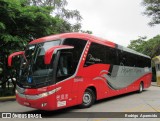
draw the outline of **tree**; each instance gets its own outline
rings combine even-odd
[[[66,9],[66,7],[68,3],[66,0],[28,0],[28,4],[34,6],[49,6],[54,8],[52,12],[52,15],[56,17],[58,17],[68,22],[71,18],[72,19],[76,22],[72,25],[71,24],[72,31],[76,32],[80,31],[81,27],[81,22],[82,18],[78,10],[70,10]]]
[[[16,0],[10,0],[6,1],[4,0],[0,0],[0,6],[1,4],[0,11],[0,19],[1,17],[0,24],[0,48],[0,52],[4,51],[8,52],[8,48],[15,48],[11,51],[19,50],[18,49],[23,47],[25,45],[31,40],[37,38],[51,34],[54,34],[62,32],[67,32],[71,31],[71,24],[57,17],[53,17],[49,14],[52,12],[53,8],[44,6],[44,7],[31,6],[27,6],[25,5],[26,1]]]
[[[159,56],[160,54],[160,35],[158,35],[154,37],[153,38],[148,40],[148,46],[151,46],[151,55],[150,53],[151,58],[156,57],[154,56]],[[149,49],[148,51],[150,51]]]
[[[0,76],[3,76],[0,81],[5,81],[9,73],[9,70],[7,66],[7,58],[9,54],[16,51],[23,50],[27,43],[34,39],[48,35],[53,34],[67,32],[73,31],[70,23],[66,21],[59,17],[53,17],[51,14],[53,10],[53,7],[49,6],[29,6],[26,0],[0,0],[0,61],[3,68],[0,69],[4,71],[2,72]]]
[[[132,40],[130,44],[129,46],[128,44],[128,47],[139,52],[147,55],[151,57],[152,58],[156,56],[160,55],[160,35],[158,35],[148,40],[146,40],[146,37],[140,37],[140,38],[136,40]]]
[[[144,14],[150,17],[152,17],[152,19],[150,23],[148,24],[152,26],[158,24],[160,24],[160,0],[143,0],[143,4],[145,7],[146,8]]]
[[[66,4],[67,6],[67,1],[65,0],[0,0],[0,84],[2,84],[1,81],[6,81],[7,77],[13,75],[13,69],[8,69],[7,63],[7,59],[9,54],[16,51],[23,50],[27,43],[34,39],[53,34],[68,32],[81,31],[87,33],[91,33],[91,31],[82,31],[81,28],[81,24],[80,22],[82,18],[77,10],[69,10],[65,9]],[[75,24],[71,24],[68,19],[74,19],[77,21]]]
[[[131,40],[130,45],[128,45],[128,48],[135,50],[139,52],[143,52],[143,46],[145,42],[146,37],[140,37],[136,40]]]

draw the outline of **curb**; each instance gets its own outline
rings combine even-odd
[[[16,100],[16,96],[8,96],[6,97],[0,97],[0,102],[9,101],[11,101]]]
[[[160,86],[157,85],[157,82],[151,82],[151,86],[160,87]]]
[[[156,84],[151,84],[151,86],[158,87],[160,87],[160,86],[159,86]]]

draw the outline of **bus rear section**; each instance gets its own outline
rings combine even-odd
[[[100,39],[91,35],[86,34],[74,33],[67,33],[65,34],[55,35],[38,39],[33,41],[27,46],[25,51],[18,52],[11,54],[8,60],[9,65],[11,65],[12,57],[19,55],[22,56],[19,75],[17,82],[16,96],[17,102],[22,105],[38,109],[45,110],[55,110],[75,105],[79,105],[84,108],[89,107],[97,100],[138,90],[141,92],[144,88],[148,88],[150,86],[152,73],[151,72],[151,61],[149,57],[124,47],[120,46],[108,41]]]
[[[88,81],[88,84],[84,83],[81,83],[80,87],[84,89],[92,87],[94,91],[94,87],[95,87],[96,93],[95,93],[97,101],[99,99],[100,99],[130,92],[137,91],[142,92],[144,88],[148,88],[151,84],[152,73],[151,66],[151,60],[148,56],[141,54],[137,52],[121,46],[117,45],[114,47],[112,47],[92,42],[88,51],[88,53],[83,66],[83,76],[85,81]]]

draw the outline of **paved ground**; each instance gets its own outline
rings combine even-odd
[[[64,112],[62,113],[58,113],[54,111],[50,112],[41,111],[34,109],[26,107],[20,105],[15,101],[0,102],[0,112],[13,112],[32,113],[42,113],[42,116],[48,118],[42,120],[52,120],[61,121],[72,120],[76,121],[73,117],[72,119],[68,118],[52,118],[58,115],[59,117],[63,116],[62,117],[66,114],[70,112],[160,112],[160,87],[155,86],[151,86],[151,87],[147,89],[142,93],[130,93],[128,94],[115,97],[102,100],[97,102],[90,108],[84,109],[80,109],[76,106],[77,107],[73,107],[62,110]],[[118,119],[100,118],[94,119],[96,118],[78,118],[80,119],[76,119],[76,120],[81,121],[81,120],[86,121],[108,121],[112,120],[119,121],[129,120],[130,121],[135,120],[135,119]],[[146,121],[150,121],[151,119],[136,119],[136,120],[140,121],[144,120]],[[156,118],[151,120],[154,121],[160,121],[160,117],[159,119]]]

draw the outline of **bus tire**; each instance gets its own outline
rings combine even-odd
[[[138,92],[141,93],[142,93],[144,87],[143,86],[143,82],[141,82],[139,86],[139,88]]]
[[[93,90],[89,88],[87,88],[84,93],[82,99],[82,104],[79,106],[82,108],[88,108],[94,104],[95,100],[96,99],[95,94]]]

